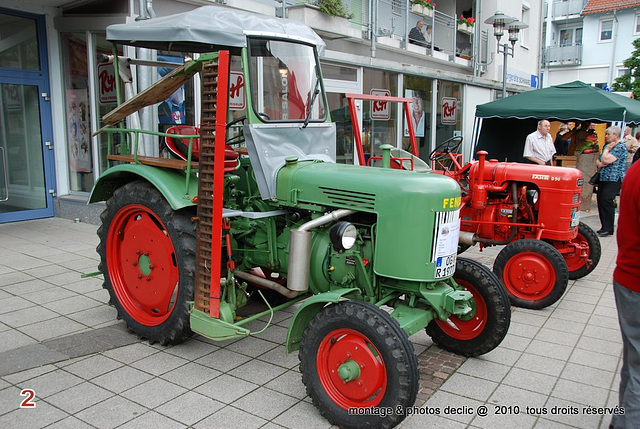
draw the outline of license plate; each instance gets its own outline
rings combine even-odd
[[[453,254],[437,258],[435,266],[435,277],[436,279],[448,277],[452,276],[455,272],[456,264],[457,253],[453,253]]]

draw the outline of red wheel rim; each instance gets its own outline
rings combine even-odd
[[[442,331],[449,336],[458,340],[470,340],[480,335],[486,326],[488,314],[486,303],[479,291],[470,283],[464,280],[453,278],[457,283],[472,294],[473,300],[471,301],[472,311],[466,315],[462,316],[451,316],[446,321],[436,320],[436,322]]]
[[[507,263],[504,268],[503,277],[503,281],[508,292],[517,298],[529,301],[533,301],[541,299],[545,297],[551,293],[555,286],[556,278],[554,267],[548,259],[537,253],[531,252],[522,252],[512,257]]]
[[[178,292],[178,283],[179,275],[176,256],[173,244],[163,223],[151,210],[141,205],[133,204],[119,210],[112,221],[108,232],[106,247],[108,275],[114,291],[120,303],[129,316],[142,325],[156,326],[167,320],[175,306],[175,298]]]
[[[339,329],[331,332],[321,341],[317,354],[317,370],[320,381],[324,389],[334,403],[344,409],[355,407],[369,407],[378,406],[385,394],[387,383],[387,374],[385,365],[381,355],[378,350],[367,337],[356,331],[349,329]],[[339,369],[348,364],[357,365],[359,373],[356,379],[346,381],[340,376]]]
[[[569,253],[564,253],[563,255],[568,267],[569,272],[574,272],[578,270],[584,266],[588,262],[590,254],[590,250],[588,242],[584,236],[578,232],[577,236],[569,242],[578,246],[578,248],[571,246],[573,249],[573,251]],[[586,257],[580,255],[580,248],[586,248]]]

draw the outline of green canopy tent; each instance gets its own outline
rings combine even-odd
[[[631,124],[640,124],[640,101],[593,87],[580,81],[573,82],[526,92],[503,99],[476,106],[476,120],[474,131],[475,152],[482,149],[487,150],[491,158],[513,161],[521,161],[526,136],[537,129],[537,121],[541,119],[568,121],[616,122]]]

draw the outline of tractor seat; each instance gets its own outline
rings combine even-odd
[[[173,156],[178,159],[187,160],[189,147],[189,138],[181,138],[177,136],[192,135],[200,135],[200,131],[199,127],[188,125],[176,125],[167,129],[166,133],[176,135],[177,137],[165,136],[165,144]],[[237,168],[239,153],[234,150],[230,146],[225,144],[225,151],[224,172],[232,172]],[[198,162],[200,153],[199,138],[193,138],[192,147],[192,161]]]

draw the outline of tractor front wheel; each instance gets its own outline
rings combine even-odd
[[[404,410],[414,404],[417,395],[419,374],[414,349],[406,334],[388,313],[370,304],[358,301],[345,301],[323,308],[309,323],[301,339],[299,356],[303,382],[309,395],[320,412],[329,422],[343,428],[380,427],[388,428],[396,425],[405,418]],[[370,413],[373,409],[394,410],[387,413]]]
[[[577,252],[563,254],[569,270],[569,279],[574,280],[584,277],[593,271],[598,264],[601,256],[601,245],[599,239],[594,231],[586,224],[580,222],[578,228],[578,233],[575,239],[571,240],[572,243],[584,246],[586,243],[587,249],[587,253],[586,257],[582,256]]]
[[[462,316],[452,316],[445,321],[435,319],[430,322],[426,329],[427,333],[439,347],[452,352],[466,356],[476,356],[489,352],[498,346],[506,335],[510,324],[511,311],[508,296],[496,276],[485,266],[475,261],[464,258],[458,258],[453,278],[458,285],[473,295],[472,312]]]
[[[104,275],[104,288],[110,293],[110,302],[117,308],[118,316],[125,321],[128,329],[152,343],[158,342],[163,345],[180,343],[191,335],[188,301],[193,300],[194,290],[195,228],[190,219],[190,212],[174,211],[160,192],[147,181],[135,181],[118,188],[106,203],[106,209],[101,215],[102,224],[98,230],[100,241],[97,250],[101,258],[100,269]]]
[[[553,304],[561,298],[567,288],[569,277],[568,267],[562,255],[551,245],[543,241],[531,239],[516,240],[504,247],[495,259],[493,270],[504,285],[513,306],[532,309],[541,309]]]

